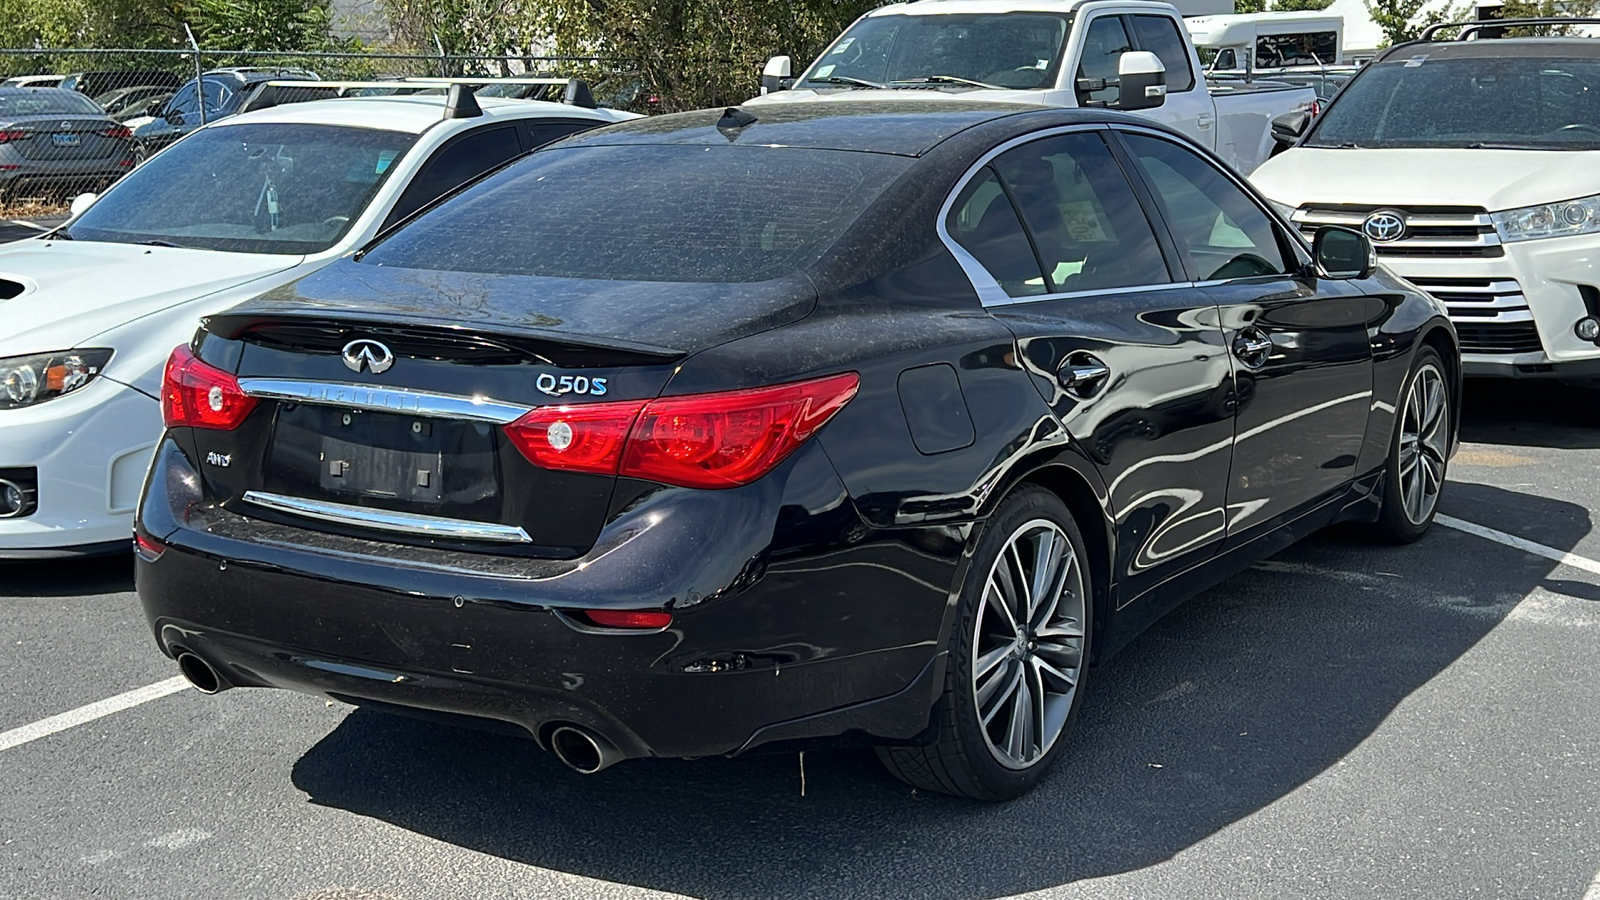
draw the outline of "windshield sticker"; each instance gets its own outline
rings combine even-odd
[[[815,79],[824,79],[830,76],[830,75],[836,67],[832,64],[819,67],[812,78]]]
[[[1427,54],[1420,54],[1412,57],[1404,63],[1404,67],[1420,67],[1427,58]]]
[[[398,151],[388,150],[381,150],[378,154],[375,170],[375,174],[383,174],[398,155]]]
[[[843,38],[836,46],[831,55],[834,55],[846,52],[854,41],[854,38]]]
[[[1035,68],[1041,70],[1047,69],[1050,61],[1047,59],[1038,59]]]

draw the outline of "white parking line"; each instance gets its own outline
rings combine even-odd
[[[10,730],[0,733],[0,752],[94,720],[186,689],[189,685],[184,678],[177,676],[142,687]]]
[[[1600,562],[1527,540],[1504,532],[1452,517],[1440,514],[1434,520],[1440,524],[1455,529],[1579,569],[1595,574],[1600,574]]]

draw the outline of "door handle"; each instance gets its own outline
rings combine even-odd
[[[1232,345],[1234,355],[1249,368],[1257,368],[1263,365],[1269,358],[1274,346],[1270,338],[1255,327],[1248,327],[1241,330],[1236,336]]]
[[[1057,369],[1057,378],[1063,389],[1079,399],[1086,399],[1098,393],[1108,381],[1111,370],[1104,362],[1089,354],[1081,351],[1070,354]]]
[[[1211,127],[1215,123],[1215,118],[1214,114],[1202,112],[1197,115],[1196,120],[1196,124],[1199,129],[1206,129]]]

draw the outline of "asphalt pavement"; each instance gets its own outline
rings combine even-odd
[[[38,235],[55,227],[65,221],[65,218],[53,218],[29,219],[0,219],[0,243],[4,243]]]
[[[1179,608],[1090,677],[1090,692],[1061,764],[1036,793],[999,807],[915,792],[884,774],[869,751],[810,752],[790,753],[695,761],[629,761],[590,778],[571,773],[529,742],[364,712],[283,691],[175,692],[0,751],[0,899],[93,897],[360,900],[541,897],[894,898],[1420,898],[1600,899],[1600,540],[1593,523],[1600,506],[1600,405],[1583,392],[1545,385],[1471,385],[1464,439],[1441,510],[1450,518],[1418,544],[1395,549],[1335,531],[1305,541]],[[0,747],[7,733],[176,675],[154,648],[132,591],[129,560],[0,567]]]

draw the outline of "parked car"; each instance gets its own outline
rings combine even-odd
[[[125,552],[135,500],[161,426],[158,401],[163,363],[172,347],[192,335],[198,318],[327,265],[448,191],[538,144],[631,115],[526,101],[474,101],[468,93],[457,99],[444,96],[332,100],[287,105],[223,118],[140,165],[71,223],[47,235],[0,246],[0,482],[0,558],[61,556],[95,552]]]
[[[115,89],[94,97],[93,101],[112,117],[144,114],[157,99],[164,101],[172,96],[174,92],[170,87],[150,85],[140,85]]]
[[[1600,248],[1600,42],[1592,38],[1488,38],[1475,40],[1426,40],[1393,47],[1357,74],[1316,121],[1285,120],[1285,140],[1299,142],[1253,174],[1256,186],[1309,234],[1329,223],[1363,228],[1384,264],[1445,303],[1460,335],[1468,375],[1555,379],[1600,386],[1600,282],[1593,265]]]
[[[169,92],[176,91],[185,80],[170,70],[154,69],[150,70],[118,70],[78,72],[63,76],[55,86],[77,91],[98,101],[99,97],[112,91],[137,86],[155,86],[164,88]]]
[[[1387,540],[1414,541],[1430,526],[1455,438],[1459,391],[1456,340],[1441,305],[1374,266],[1365,237],[1331,226],[1309,247],[1219,160],[1176,132],[1129,114],[944,100],[773,105],[663,116],[601,129],[529,155],[330,267],[214,316],[171,357],[160,392],[166,423],[136,521],[137,586],[157,642],[201,691],[268,685],[526,732],[582,773],[631,757],[704,757],[839,737],[875,743],[891,771],[917,788],[995,800],[1026,792],[1059,756],[1093,658],[1103,658],[1186,596],[1334,521],[1362,521]]]
[[[1343,17],[1316,11],[1273,12],[1192,16],[1185,19],[1186,30],[1192,37],[1202,60],[1210,71],[1241,73],[1280,71],[1286,67],[1317,66],[1343,63]]]
[[[170,100],[147,122],[133,126],[138,158],[142,160],[206,123],[236,114],[253,94],[270,81],[304,80],[315,81],[319,76],[307,70],[263,67],[239,67],[210,70],[179,88]]]
[[[1269,123],[1281,115],[1310,107],[1316,96],[1307,88],[1266,81],[1209,84],[1175,6],[1147,0],[965,0],[959,3],[899,3],[874,9],[855,22],[797,79],[789,79],[790,57],[774,57],[763,77],[763,96],[749,105],[815,100],[912,98],[932,90],[978,101],[1129,110],[1174,127],[1223,157],[1236,171],[1247,175],[1276,149]]]
[[[34,88],[41,87],[58,87],[63,76],[59,75],[43,74],[11,77],[0,83],[0,87]]]
[[[0,200],[28,191],[49,193],[59,196],[82,190],[102,189],[130,169],[135,164],[131,132],[127,127],[112,120],[86,96],[58,88],[0,88]]]

